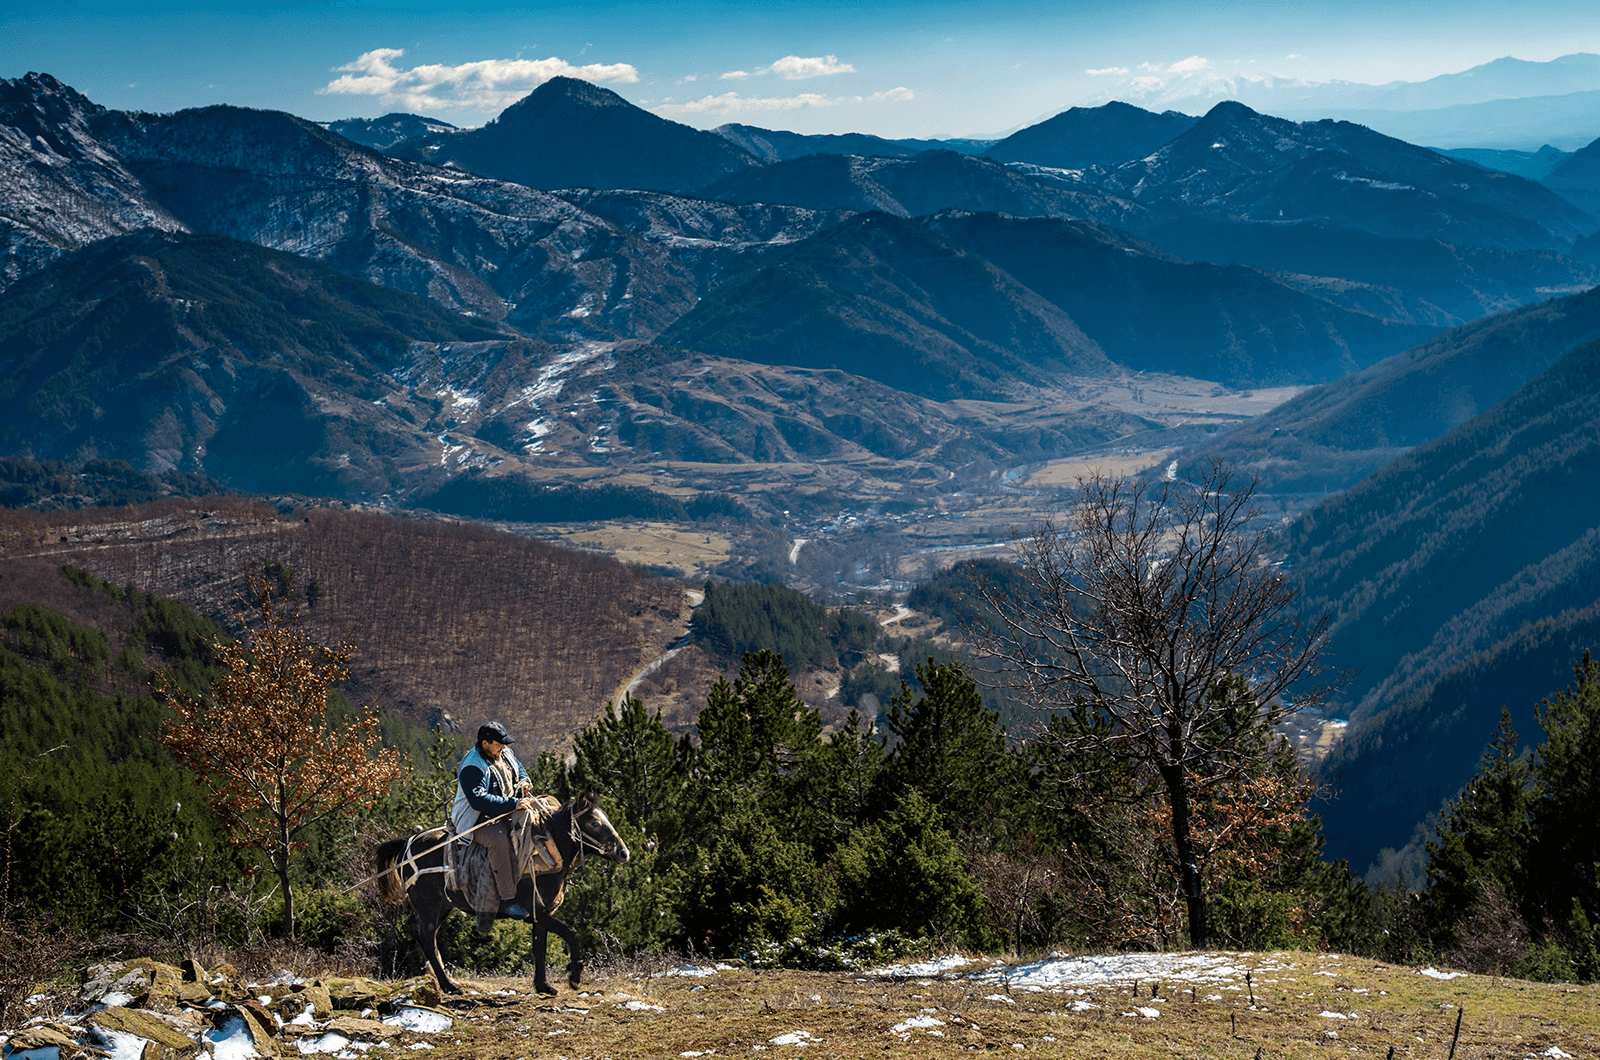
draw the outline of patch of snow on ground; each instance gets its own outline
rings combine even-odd
[[[908,1036],[911,1029],[926,1029],[945,1026],[944,1022],[930,1015],[917,1015],[897,1024],[891,1028],[890,1033]]]
[[[648,1003],[636,1000],[631,1000],[617,1007],[636,1012],[660,1012],[664,1011],[662,1006]]]
[[[1343,1020],[1349,1018],[1344,1014],[1325,1010],[1319,1014],[1322,1018]]]
[[[301,1038],[296,1043],[298,1050],[301,1054],[310,1054],[337,1053],[344,1049],[351,1044],[351,1040],[340,1033],[330,1031],[315,1038]]]
[[[788,1045],[804,1047],[816,1042],[820,1041],[808,1032],[803,1030],[788,1033],[769,1039],[769,1044],[780,1045]]]
[[[711,976],[717,974],[717,969],[712,967],[687,964],[668,970],[665,974],[670,977],[698,977]]]
[[[1431,967],[1427,967],[1420,970],[1418,974],[1432,978],[1442,980],[1449,980],[1460,977],[1464,977],[1468,973],[1458,972],[1442,972],[1435,968]]]
[[[450,1016],[432,1010],[407,1006],[396,1013],[383,1019],[383,1023],[419,1033],[438,1033],[453,1027],[453,1021]]]
[[[1538,1055],[1551,1058],[1554,1060],[1573,1060],[1572,1055],[1563,1051],[1559,1046],[1552,1045],[1551,1047]]]
[[[1004,995],[998,994],[986,995],[985,1000],[1000,1002],[1007,1004],[1015,1004],[1013,999]]]
[[[935,976],[966,966],[971,963],[968,958],[958,955],[949,955],[927,961],[901,965],[892,965],[877,969],[868,974],[880,976],[901,977],[909,978]]]
[[[93,1027],[90,1031],[96,1046],[104,1051],[110,1060],[141,1060],[148,1040],[132,1033],[101,1027]]]
[[[1022,965],[991,968],[978,974],[978,979],[1005,979],[1015,987],[1032,988],[1103,985],[1112,983],[1159,979],[1196,983],[1226,982],[1245,977],[1246,969],[1238,960],[1238,954],[1223,955],[1199,953],[1177,954],[1136,953],[1085,957],[1053,957]]]

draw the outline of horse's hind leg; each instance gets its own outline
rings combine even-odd
[[[453,994],[460,993],[460,988],[450,979],[438,950],[437,935],[444,919],[451,912],[442,895],[439,904],[413,902],[413,908],[416,912],[418,936],[425,957],[433,971],[441,992]]]

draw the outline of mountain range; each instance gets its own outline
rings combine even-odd
[[[60,254],[141,228],[215,234],[313,259],[345,275],[422,297],[508,343],[536,339],[488,391],[467,361],[440,362],[436,390],[480,394],[482,403],[443,428],[436,409],[411,416],[427,429],[379,448],[430,456],[358,460],[319,486],[350,496],[410,492],[455,467],[646,459],[663,451],[741,461],[772,453],[875,453],[823,424],[762,428],[733,443],[684,425],[640,434],[631,424],[648,413],[630,398],[524,417],[513,396],[590,373],[664,362],[628,354],[632,343],[694,352],[724,363],[848,373],[905,395],[882,408],[963,398],[1013,401],[1130,372],[1159,371],[1240,387],[1331,382],[1473,317],[1595,282],[1600,270],[1569,255],[1595,222],[1541,185],[1336,122],[1296,124],[1225,103],[1200,120],[1118,105],[1070,112],[991,147],[990,157],[900,143],[898,156],[808,153],[792,137],[761,158],[738,145],[761,132],[746,126],[707,134],[654,116],[591,84],[557,77],[477,131],[404,116],[321,126],[286,114],[217,106],[160,115],[108,111],[44,74],[5,83],[5,149],[28,178],[0,191],[12,285]],[[930,433],[932,447],[878,446],[920,460],[957,438],[996,459],[1008,450],[993,422]],[[29,440],[40,453],[67,455],[99,444],[70,430]],[[276,295],[256,310],[287,335],[294,312]],[[847,429],[856,438],[899,437],[892,426],[870,415]],[[1012,455],[1047,456],[1054,429],[1015,442]],[[1086,417],[1112,431],[1126,413],[1109,407]],[[119,449],[137,464],[162,461],[129,441]],[[300,281],[344,298],[328,273]],[[83,311],[60,282],[62,320]],[[725,411],[728,398],[679,382]],[[337,134],[335,127],[384,146],[385,153]],[[194,463],[228,482],[223,463]],[[162,340],[175,351],[191,340],[175,333]],[[368,361],[399,380],[400,366]],[[409,430],[389,422],[372,437]]]
[[[209,469],[234,488],[344,496],[383,493],[403,474],[439,466],[453,410],[436,396],[439,361],[471,359],[481,374],[529,375],[542,359],[540,347],[507,328],[464,317],[421,297],[358,280],[301,257],[218,236],[143,232],[97,242],[19,281],[0,299],[0,342],[6,369],[0,395],[7,425],[0,442],[7,450],[45,459],[97,457],[126,460],[151,471]]]
[[[738,568],[782,579],[801,553],[792,511],[837,530],[865,512],[881,520],[982,521],[989,536],[1060,501],[1059,482],[1092,453],[1160,451],[1161,472],[1218,454],[1257,473],[1290,513],[1331,494],[1288,530],[1286,567],[1334,617],[1337,660],[1365,667],[1330,706],[1349,715],[1352,733],[1327,762],[1346,799],[1325,812],[1331,852],[1371,861],[1466,777],[1496,696],[1526,705],[1552,689],[1574,646],[1600,630],[1592,467],[1600,373],[1600,142],[1554,159],[1540,181],[1505,170],[1535,159],[1455,158],[1341,120],[1295,121],[1224,101],[1199,118],[1119,104],[1071,110],[994,144],[805,137],[740,125],[704,133],[653,115],[596,86],[557,77],[475,131],[405,114],[319,125],[284,113],[218,106],[155,114],[109,111],[44,73],[0,83],[0,248],[0,455],[127,461],[141,472],[204,475],[224,487],[481,513],[494,498],[592,489],[679,505],[707,490],[773,555]],[[898,569],[888,547],[835,572],[843,578]],[[1256,390],[1279,387],[1290,401],[1252,423]],[[924,555],[956,546],[918,538]],[[1420,108],[1438,95],[1397,93]]]

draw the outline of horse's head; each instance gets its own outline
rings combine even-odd
[[[626,863],[631,855],[626,845],[598,803],[598,799],[593,792],[586,792],[573,803],[572,816],[577,828],[581,832],[584,845],[592,852],[597,853],[618,864]]]

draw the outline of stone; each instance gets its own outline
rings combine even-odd
[[[149,959],[139,959],[128,963],[128,968],[137,968],[149,974],[149,981],[145,991],[134,998],[135,1007],[166,1013],[176,1012],[179,988],[183,985],[183,973],[178,967]]]
[[[176,998],[180,1002],[196,1006],[202,1005],[212,996],[212,989],[210,985],[202,980],[198,982],[185,982],[178,984],[176,991]]]
[[[171,1060],[188,1060],[198,1053],[198,1043],[185,1034],[150,1012],[118,1006],[114,1006],[91,1013],[85,1021],[93,1026],[136,1036],[160,1047],[161,1055]],[[147,1047],[145,1054],[148,1059],[150,1052]]]
[[[377,1008],[380,999],[377,986],[370,981],[357,979],[353,980],[335,979],[327,983],[332,1004],[335,1009],[354,1010],[358,1012]]]
[[[149,991],[152,977],[149,969],[124,962],[110,962],[90,967],[80,991],[80,998],[87,1002],[103,1002],[109,1005],[126,1005]]]
[[[293,990],[283,1001],[295,1010],[289,1016],[297,1015],[303,1010],[305,1001],[313,1005],[313,1015],[319,1019],[327,1019],[333,1014],[334,1004],[328,988],[319,981],[296,985]]]
[[[179,966],[183,977],[183,981],[187,983],[196,983],[209,984],[210,975],[197,959],[190,957],[184,959]]]

